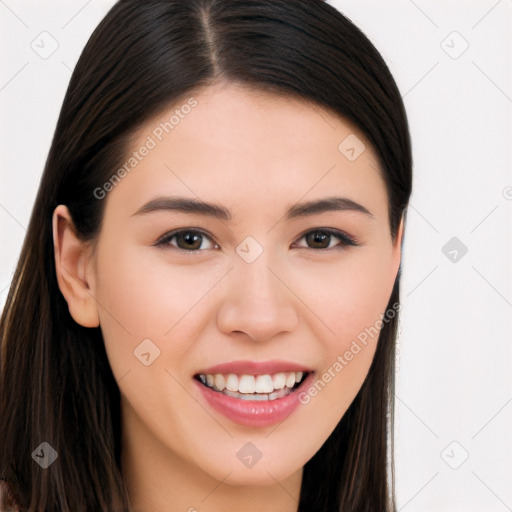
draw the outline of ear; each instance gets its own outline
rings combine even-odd
[[[402,244],[404,232],[404,215],[402,215],[397,231],[395,239],[393,245],[393,260],[395,275],[396,276],[400,267],[402,252]]]
[[[67,207],[60,204],[54,211],[52,221],[55,262],[57,279],[60,290],[68,304],[69,311],[73,319],[79,324],[85,327],[98,327],[100,322],[96,303],[90,285],[90,279],[92,275],[91,245],[78,238],[71,216]]]
[[[402,214],[399,226],[397,230],[396,243],[401,247],[403,241],[404,229],[404,218],[405,214]]]

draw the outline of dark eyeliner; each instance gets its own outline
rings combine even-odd
[[[302,234],[298,239],[299,240],[311,233],[318,232],[327,234],[336,238],[340,240],[341,244],[331,248],[323,249],[319,248],[301,247],[299,248],[314,249],[312,250],[323,251],[330,250],[340,248],[347,246],[359,246],[359,243],[354,239],[345,233],[331,228],[315,228],[307,231]]]
[[[152,246],[161,248],[165,247],[169,245],[170,240],[181,233],[192,233],[195,235],[200,235],[207,238],[211,240],[214,245],[218,245],[215,241],[212,236],[205,232],[201,230],[192,228],[185,228],[187,229],[180,228],[167,233],[161,236]],[[198,250],[191,251],[177,247],[174,247],[175,249],[186,252],[202,252]]]

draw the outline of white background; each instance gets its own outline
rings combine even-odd
[[[497,512],[512,510],[512,386],[511,382],[512,286],[512,143],[512,83],[511,68],[512,0],[448,1],[405,0],[387,1],[331,1],[364,31],[386,59],[403,95],[410,121],[414,155],[414,189],[410,206],[404,247],[402,289],[403,313],[397,376],[396,460],[398,508],[406,512],[434,511]],[[0,98],[0,309],[4,304],[62,102],[72,70],[87,39],[114,2],[102,0],[28,2],[15,0],[0,0],[0,39],[1,43]],[[52,40],[41,32],[46,31],[58,42],[57,50],[45,60],[32,49],[45,36],[47,49]],[[443,248],[454,237],[468,248],[464,256],[457,246]]]

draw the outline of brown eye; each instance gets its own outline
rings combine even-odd
[[[315,231],[307,234],[306,237],[307,242],[314,248],[328,248],[331,240],[331,235],[327,233],[319,231]]]
[[[215,248],[219,247],[213,241],[210,236],[203,232],[194,230],[179,230],[166,234],[153,245],[160,247],[175,247],[181,250],[192,252],[198,252],[203,244],[205,240],[209,242],[210,246],[205,247],[201,250]],[[172,243],[174,239],[176,243]]]
[[[304,234],[301,238],[306,240],[307,248],[316,249],[324,249],[341,248],[349,245],[354,246],[358,244],[353,239],[344,233],[338,231],[323,229],[315,229]],[[332,245],[332,242],[337,240],[339,242]]]
[[[177,246],[181,249],[190,250],[200,249],[203,240],[201,235],[189,232],[182,232],[175,236],[177,242]]]

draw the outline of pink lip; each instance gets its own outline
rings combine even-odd
[[[220,364],[198,371],[197,374],[227,374],[231,373],[240,375],[243,374],[253,375],[274,374],[280,372],[296,372],[300,371],[305,372],[311,372],[311,369],[296,363],[285,361],[273,360],[271,361],[262,362],[246,361],[236,361]]]
[[[262,427],[269,426],[284,421],[299,405],[298,397],[300,390],[309,388],[312,383],[315,374],[311,372],[299,387],[285,397],[267,401],[245,400],[229,396],[217,391],[212,390],[199,382],[195,381],[208,405],[232,421],[239,424],[251,427]],[[252,373],[248,367],[243,366],[243,373]],[[223,371],[218,371],[216,366],[214,373],[223,373]],[[268,372],[268,365],[265,370]],[[256,374],[261,372],[255,371]],[[211,368],[208,373],[213,369]]]

